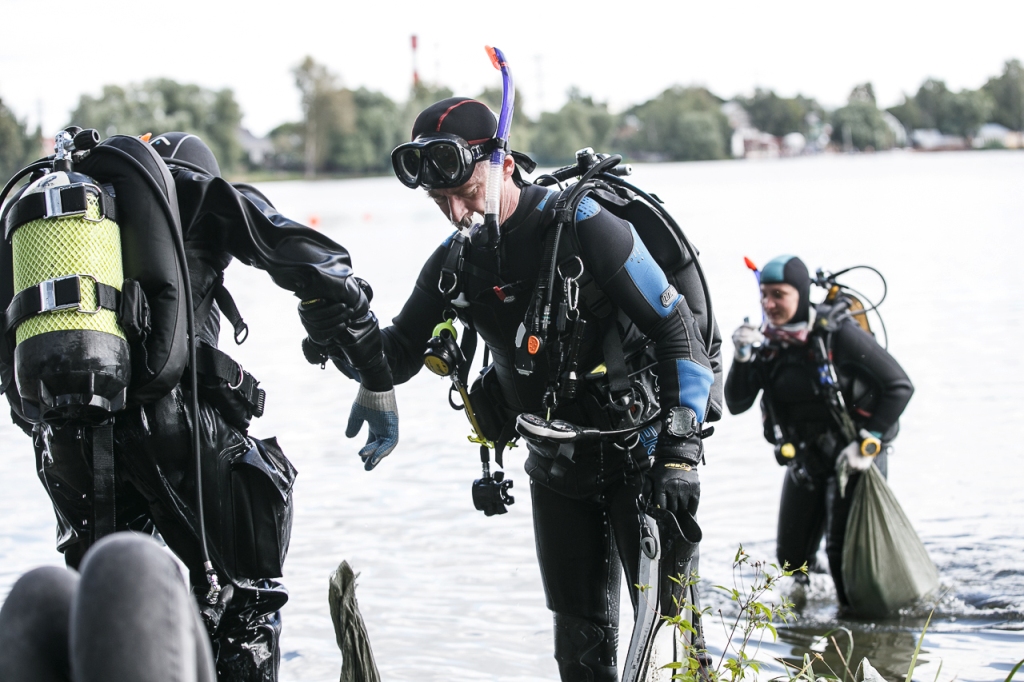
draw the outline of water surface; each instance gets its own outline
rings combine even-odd
[[[885,272],[891,292],[882,309],[891,338],[890,349],[916,385],[889,468],[891,485],[936,562],[945,588],[924,643],[916,679],[959,680],[1001,680],[1024,653],[1024,511],[1019,424],[1024,420],[1024,306],[1018,287],[1024,215],[1024,153],[987,152],[934,155],[913,154],[812,158],[759,163],[726,162],[637,166],[633,181],[660,196],[701,250],[723,335],[758,311],[755,283],[741,261],[745,255],[762,264],[779,253],[797,253],[813,268],[870,263]],[[358,597],[383,677],[387,680],[556,680],[550,615],[545,607],[534,550],[529,497],[520,450],[506,454],[517,502],[505,516],[486,518],[472,507],[469,484],[480,473],[476,448],[467,442],[465,418],[447,407],[445,382],[425,372],[397,390],[403,435],[398,451],[367,474],[343,432],[355,386],[335,371],[306,365],[298,346],[303,335],[292,295],[276,288],[264,273],[234,263],[226,280],[251,330],[249,342],[236,349],[225,334],[224,346],[261,380],[268,393],[266,414],[251,430],[258,437],[276,435],[299,471],[294,532],[285,579],[293,597],[284,610],[283,681],[335,680],[341,666],[326,603],[328,574],[345,558],[360,572]],[[272,183],[260,186],[283,212],[305,222],[315,215],[322,230],[351,250],[355,268],[375,289],[374,309],[386,321],[399,311],[425,258],[451,231],[427,197],[388,178],[345,181]],[[708,444],[708,466],[702,469],[702,574],[711,584],[731,582],[730,562],[739,543],[756,558],[773,559],[776,516],[782,474],[761,434],[758,413],[725,418]],[[0,595],[25,569],[55,563],[53,511],[35,475],[29,440],[7,423],[0,425],[6,486],[0,501]],[[858,655],[866,655],[890,679],[902,678],[931,605],[883,622],[841,621],[854,634]],[[815,576],[803,616],[758,655],[767,662],[824,649],[817,637],[837,625],[834,596],[828,576]],[[726,641],[721,626],[710,622],[707,631],[716,659]],[[704,600],[715,609],[727,607],[719,597],[707,593]],[[879,290],[868,276],[858,280],[871,292]],[[620,649],[628,640],[629,623],[624,623]]]

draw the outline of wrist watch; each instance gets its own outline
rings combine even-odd
[[[670,408],[665,423],[665,431],[670,435],[678,438],[685,439],[699,432],[699,424],[694,411],[688,407],[682,406]]]

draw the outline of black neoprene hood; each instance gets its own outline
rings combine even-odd
[[[183,132],[167,132],[152,138],[150,144],[163,159],[170,161],[179,160],[197,166],[212,176],[221,177],[221,172],[216,158],[210,149],[200,138],[195,135]]]
[[[421,112],[414,123],[411,139],[438,133],[456,134],[470,144],[481,144],[493,138],[497,128],[497,122],[494,115],[486,105],[476,100],[463,97],[453,97],[438,102],[428,107]]]
[[[810,318],[808,314],[810,303],[809,297],[810,283],[809,270],[799,257],[790,255],[783,255],[775,258],[765,265],[762,271],[760,280],[762,284],[773,284],[784,283],[793,286],[799,294],[799,302],[796,312],[787,324],[805,322]]]

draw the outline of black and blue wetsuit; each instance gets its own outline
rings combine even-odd
[[[564,680],[615,680],[620,561],[636,606],[635,582],[639,553],[637,502],[654,445],[641,443],[631,448],[609,443],[578,444],[573,463],[566,471],[553,473],[551,456],[531,446],[526,465],[531,481],[537,551],[548,604],[555,618],[555,654]],[[396,384],[406,381],[422,368],[425,344],[447,310],[456,310],[460,319],[478,332],[490,351],[500,391],[499,401],[508,420],[525,411],[541,414],[549,376],[547,355],[540,353],[531,374],[516,371],[516,349],[524,331],[523,324],[541,270],[546,231],[552,226],[553,191],[531,185],[523,188],[517,208],[501,227],[502,235],[497,254],[487,247],[467,245],[459,289],[466,304],[442,293],[438,285],[450,244],[442,244],[426,262],[409,299],[391,326],[383,330],[385,350]],[[593,285],[581,298],[580,315],[588,323],[579,354],[580,373],[587,373],[604,362],[603,330],[615,323],[626,349],[654,346],[631,361],[631,372],[649,366],[656,373],[662,412],[681,405],[691,408],[701,423],[709,418],[710,390],[715,376],[703,340],[684,297],[676,293],[632,226],[586,197],[577,210],[579,257]],[[585,380],[575,401],[560,403],[552,416],[579,425],[605,429],[620,426],[620,419],[596,384]],[[695,462],[701,458],[697,436],[690,437]]]

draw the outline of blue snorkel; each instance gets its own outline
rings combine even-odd
[[[496,248],[499,240],[499,231],[501,192],[503,181],[503,165],[508,149],[509,134],[514,111],[515,92],[512,74],[505,57],[498,48],[487,46],[486,50],[493,66],[502,72],[503,86],[502,103],[495,136],[498,145],[491,154],[490,165],[487,181],[484,223],[491,248]]]

